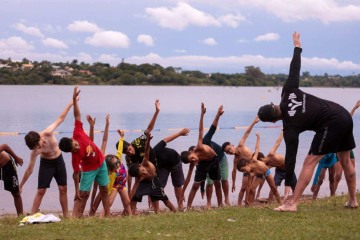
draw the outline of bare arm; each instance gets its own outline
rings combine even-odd
[[[187,136],[190,131],[190,129],[186,128],[181,129],[180,131],[173,134],[164,138],[163,141],[166,143],[173,141],[175,139],[180,136]]]
[[[33,171],[36,159],[36,158],[38,154],[36,151],[37,150],[32,150],[31,152],[29,164],[26,170],[25,169],[24,175],[19,186],[20,192],[21,192],[24,185],[32,173]]]
[[[247,139],[255,124],[259,122],[259,119],[257,115],[256,116],[255,118],[245,132],[243,136],[238,145],[238,147],[244,146],[245,142]]]
[[[269,154],[275,154],[275,153],[279,146],[283,138],[283,132],[282,130],[278,138],[277,139],[275,144],[270,151]]]
[[[257,137],[255,150],[252,160],[257,159],[259,151],[260,143],[260,134],[258,133],[256,133],[256,137]]]
[[[213,121],[212,125],[216,127],[218,126],[218,123],[220,118],[224,112],[223,107],[223,105],[221,105],[218,109],[217,113]]]
[[[205,112],[206,114],[206,109],[204,103],[201,103],[201,112],[199,124],[199,129],[198,142],[196,148],[202,148],[203,136],[204,129],[203,124],[203,120]]]
[[[73,109],[75,120],[81,121],[81,115],[80,110],[79,108],[77,99],[78,99],[80,93],[80,89],[79,91],[78,86],[75,86],[73,94]]]
[[[356,110],[360,105],[360,100],[358,101],[357,102],[353,108],[350,113],[351,115],[352,116],[353,116]]]
[[[80,172],[74,172],[74,179],[75,193],[74,201],[77,200],[81,200],[79,188]]]
[[[190,164],[187,176],[184,183],[182,190],[182,196],[184,199],[185,194],[184,196],[187,187],[190,181],[194,167],[195,167],[195,163],[190,163]]]
[[[57,119],[42,132],[46,133],[53,133],[56,128],[64,121],[69,111],[73,104],[74,99],[73,101],[70,102],[63,111]],[[76,98],[75,101],[78,101],[78,98]]]
[[[87,115],[86,118],[88,122],[90,127],[89,132],[89,136],[92,141],[94,141],[94,128],[96,120],[96,118],[93,118],[89,115]]]
[[[123,149],[124,135],[124,131],[119,129],[118,128],[118,132],[120,136],[119,143],[116,155],[120,160],[121,163],[122,161],[122,153]]]
[[[129,199],[131,200],[135,194],[138,187],[141,181],[141,179],[137,177],[136,179],[135,177],[135,182],[133,188],[132,188],[130,193],[129,195]]]
[[[15,153],[7,144],[1,144],[0,147],[0,152],[4,151],[8,153],[9,154],[14,158],[16,165],[18,165],[22,166],[23,164],[23,159],[17,155]]]
[[[151,132],[153,129],[158,115],[160,111],[160,103],[158,99],[156,99],[155,103],[155,107],[156,109],[152,119],[151,120],[146,130],[146,132]]]
[[[105,152],[108,140],[108,135],[110,120],[110,114],[107,114],[106,117],[106,123],[103,136],[101,148],[102,153],[105,154]]]

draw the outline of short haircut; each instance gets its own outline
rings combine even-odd
[[[131,145],[126,141],[124,139],[123,144],[123,146],[122,153],[126,154],[129,146]],[[116,143],[116,149],[118,149],[119,141]]]
[[[128,169],[128,172],[130,176],[135,177],[139,177],[140,173],[139,170],[140,164],[137,163],[133,163],[133,165],[132,163]]]
[[[29,131],[31,132],[27,132],[29,133],[24,137],[26,144],[30,150],[33,150],[38,144],[40,140],[40,136],[38,132],[33,131]]]
[[[184,164],[188,164],[189,162],[188,155],[189,157],[190,152],[188,151],[183,151],[182,153],[181,151],[180,158],[181,156],[181,160]]]
[[[242,168],[246,166],[246,165],[250,163],[250,161],[246,159],[243,159],[243,158],[239,160],[237,164],[237,170],[240,171],[241,171]]]
[[[230,142],[224,142],[222,145],[222,149],[225,153],[225,149],[229,144],[230,146]]]
[[[188,150],[188,151],[192,152],[190,151],[194,151],[195,147],[196,146],[190,146]]]
[[[73,140],[72,139],[67,137],[64,137],[60,139],[59,146],[60,150],[64,152],[72,152],[72,144]]]
[[[265,158],[265,156],[262,152],[258,152],[257,160],[262,160],[260,159]],[[255,153],[253,153],[252,155],[252,159],[253,157]]]

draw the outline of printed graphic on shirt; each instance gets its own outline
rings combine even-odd
[[[87,155],[86,156],[88,157],[92,155],[92,157],[95,157],[96,154],[94,150],[90,144],[88,144],[87,148],[86,146],[86,151]]]
[[[288,98],[290,101],[288,105],[288,106],[290,109],[288,112],[288,113],[290,117],[294,116],[297,110],[297,108],[302,106],[302,102],[296,101],[297,96],[296,95],[295,93],[291,93]]]

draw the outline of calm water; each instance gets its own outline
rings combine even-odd
[[[111,113],[110,132],[107,153],[116,153],[115,144],[118,139],[117,129],[123,129],[127,130],[125,138],[130,141],[139,136],[147,126],[155,110],[154,101],[158,98],[161,103],[161,110],[154,128],[152,146],[176,129],[187,127],[192,130],[188,137],[181,137],[168,144],[179,152],[195,144],[197,140],[200,108],[201,101],[205,103],[207,110],[204,121],[204,126],[209,127],[219,105],[223,104],[225,112],[220,120],[219,129],[213,139],[220,144],[227,141],[237,144],[249,123],[253,120],[259,106],[270,102],[279,103],[281,89],[265,87],[176,87],[80,86],[80,109],[83,117],[84,127],[88,127],[85,117],[87,113],[96,118],[96,131],[104,128],[106,114]],[[10,133],[0,135],[0,143],[8,143],[17,154],[23,157],[24,165],[18,168],[18,175],[21,180],[28,163],[30,153],[23,140],[25,134],[30,130],[41,131],[55,120],[72,98],[73,86],[0,86],[0,100],[2,104],[0,127],[0,132]],[[324,88],[308,88],[307,92],[339,103],[350,110],[359,98],[360,94],[360,89]],[[258,123],[246,142],[249,147],[254,148],[255,140],[255,132],[261,132],[261,151],[267,153],[273,145],[279,133],[282,128],[273,128],[274,124]],[[38,163],[37,159],[34,171],[24,186],[22,195],[25,213],[30,211],[37,187]],[[52,180],[51,187],[47,191],[40,208],[49,211],[61,211],[56,182]],[[296,169],[296,173],[299,173],[313,135],[312,131],[301,134]],[[3,190],[3,182],[0,181],[0,214],[7,213],[16,213],[11,194]],[[69,209],[73,207],[74,186],[72,178],[71,155],[64,154],[68,172],[68,189]],[[67,136],[71,136],[74,122],[72,109],[66,119],[58,129],[57,139]],[[354,134],[357,142],[360,137],[360,112],[354,115]],[[231,203],[236,204],[242,175],[238,173],[237,178],[237,191],[230,194]],[[170,199],[176,203],[171,182],[169,182],[165,190]],[[320,190],[320,196],[329,195],[327,179]],[[119,196],[111,209],[116,211],[123,210]],[[337,193],[347,192],[345,180],[341,180]],[[201,200],[199,192],[194,199],[194,205],[205,205],[205,200]],[[102,133],[95,133],[95,142],[101,144]],[[269,188],[265,185],[261,193],[262,197],[268,196]],[[283,142],[277,152],[285,153]],[[233,157],[229,156],[229,167],[231,170]],[[146,200],[138,208],[146,208]],[[187,173],[188,168],[185,164],[183,172]],[[310,193],[310,186],[305,191],[306,195]],[[359,157],[359,151],[355,148],[355,155]],[[274,126],[282,126],[280,121]],[[215,195],[212,204],[216,205]],[[358,161],[355,169],[359,170]],[[283,193],[282,186],[279,193]],[[359,183],[359,174],[356,179]]]

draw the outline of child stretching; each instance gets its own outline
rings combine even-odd
[[[255,197],[255,193],[257,186],[261,183],[262,179],[265,179],[269,185],[269,186],[271,190],[274,194],[279,204],[280,202],[281,204],[281,199],[279,194],[276,188],[273,176],[271,174],[268,167],[267,166],[264,162],[257,160],[259,152],[260,140],[260,134],[256,133],[257,138],[255,152],[251,160],[240,159],[237,165],[237,169],[241,172],[247,172],[251,176],[255,176],[252,181],[250,186],[248,199],[249,207],[253,202]]]

